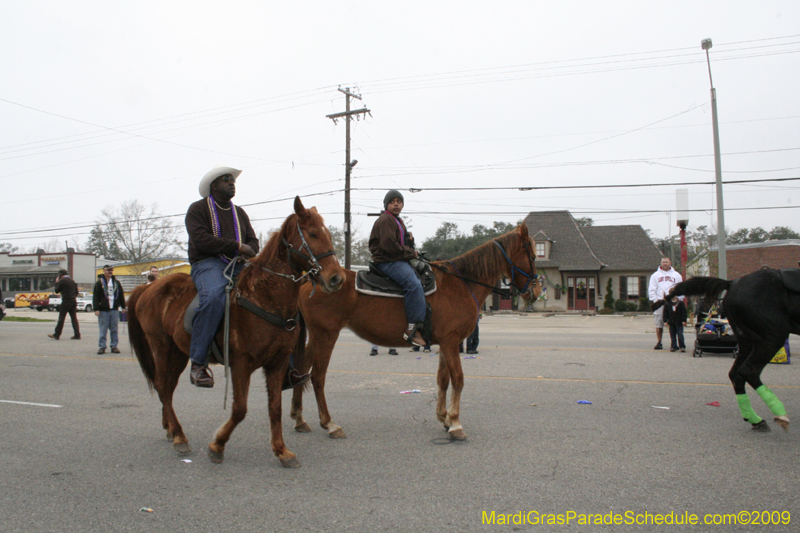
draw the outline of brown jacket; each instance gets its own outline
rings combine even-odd
[[[188,246],[188,257],[191,264],[204,259],[222,254],[232,257],[238,249],[239,245],[235,239],[234,224],[231,210],[218,210],[221,236],[216,238],[213,233],[211,216],[206,199],[201,199],[190,205],[185,220],[187,231],[189,235]],[[241,242],[250,246],[256,254],[259,250],[259,243],[246,213],[241,207],[235,206],[240,224]]]
[[[372,229],[369,240],[369,249],[372,255],[372,262],[380,263],[409,260],[415,257],[414,248],[414,239],[410,238],[402,220],[394,216],[389,211],[384,211],[376,221]],[[401,245],[401,237],[398,222],[402,226],[404,235],[404,245]]]
[[[62,295],[62,303],[68,303],[76,300],[78,292],[78,284],[68,276],[63,276],[54,287],[54,292]]]

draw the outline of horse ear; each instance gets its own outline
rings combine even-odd
[[[523,223],[518,226],[518,231],[522,237],[528,237],[529,235],[527,224]]]
[[[299,196],[296,196],[294,203],[294,211],[300,218],[304,218],[308,216],[307,211],[302,202]]]

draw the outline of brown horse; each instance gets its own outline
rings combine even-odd
[[[297,196],[294,203],[295,213],[287,218],[279,231],[273,234],[262,250],[241,273],[231,294],[229,360],[233,391],[231,418],[217,430],[208,450],[209,458],[216,463],[223,461],[225,446],[237,424],[245,418],[251,373],[263,367],[267,384],[272,450],[286,468],[300,466],[294,454],[287,449],[283,440],[281,425],[281,387],[300,328],[294,328],[300,281],[307,276],[321,283],[323,291],[334,293],[341,288],[345,274],[332,251],[330,234],[316,208],[306,209]],[[151,391],[156,390],[162,404],[162,425],[178,454],[190,453],[190,446],[172,406],[173,394],[181,374],[187,365],[191,335],[184,330],[184,316],[197,291],[188,274],[174,274],[134,289],[128,301],[130,340]],[[272,324],[245,307],[249,301],[274,318]],[[219,330],[217,340],[222,347],[223,332]]]
[[[432,309],[432,343],[440,346],[437,379],[439,387],[436,414],[453,440],[464,440],[466,436],[460,421],[460,400],[464,379],[459,353],[459,345],[475,328],[478,316],[478,303],[484,301],[501,277],[508,276],[526,301],[540,296],[541,286],[536,274],[532,242],[526,225],[521,224],[518,228],[453,260],[433,263],[438,290],[426,298]],[[342,328],[347,327],[368,342],[384,346],[407,346],[402,336],[406,323],[403,299],[370,296],[355,291],[355,272],[347,270],[343,289],[335,294],[318,292],[310,297],[311,287],[301,286],[299,302],[309,335],[302,372],[312,365],[312,381],[318,407],[321,425],[333,439],[345,437],[342,428],[332,422],[324,392],[327,370],[333,349]],[[307,432],[311,429],[302,416],[302,387],[295,387],[291,411],[297,432]],[[453,387],[449,408],[446,404],[449,383]]]

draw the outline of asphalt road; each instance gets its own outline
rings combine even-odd
[[[195,389],[184,375],[176,393],[176,410],[193,447],[188,463],[174,453],[160,426],[160,402],[151,395],[123,334],[122,355],[96,355],[97,335],[94,314],[81,314],[83,340],[68,341],[69,324],[61,341],[46,338],[55,324],[0,321],[0,529],[5,532],[124,531],[173,532],[334,531],[796,531],[800,518],[798,484],[800,439],[797,426],[764,434],[751,431],[740,415],[727,376],[731,357],[655,351],[651,317],[491,316],[481,322],[479,357],[462,360],[466,375],[461,419],[469,439],[452,443],[434,416],[436,356],[400,349],[400,356],[368,357],[369,344],[344,331],[332,359],[327,388],[332,417],[347,432],[347,439],[331,440],[319,426],[314,398],[306,395],[305,417],[315,430],[307,435],[294,432],[288,414],[289,398],[284,396],[284,434],[288,447],[298,455],[302,468],[284,469],[270,451],[264,378],[254,375],[247,418],[234,432],[221,465],[209,463],[204,448],[229,413],[222,409],[224,384],[217,369],[218,386],[210,390]],[[769,365],[762,378],[784,402],[790,418],[800,412],[800,365]],[[742,511],[788,511],[796,525],[703,525],[705,515],[736,514]],[[651,524],[580,525],[580,515],[602,515],[600,520],[645,521]],[[570,525],[536,525],[538,513],[561,515]],[[698,525],[654,525],[660,515],[677,522],[696,514]],[[770,421],[769,411],[754,392],[749,391],[755,410]],[[55,314],[16,310],[11,314],[54,319]],[[778,513],[758,519],[780,519]],[[422,393],[399,394],[415,388]]]

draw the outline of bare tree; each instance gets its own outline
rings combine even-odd
[[[180,246],[178,238],[180,226],[172,224],[169,219],[160,215],[157,204],[147,207],[135,200],[124,201],[119,208],[107,207],[101,213],[101,217],[93,231],[102,237],[103,243],[109,250],[118,250],[120,258],[136,262],[150,260],[161,256]],[[93,252],[98,243],[88,242],[86,247]]]

